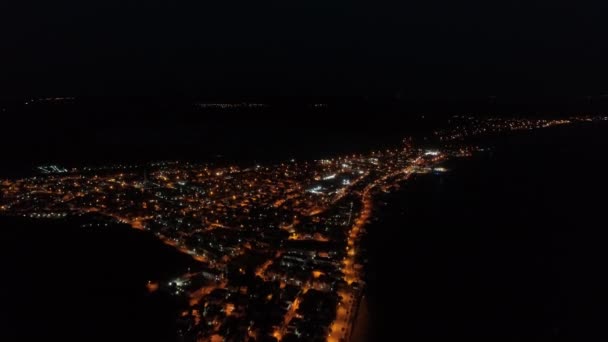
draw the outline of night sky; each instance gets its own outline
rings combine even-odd
[[[182,4],[172,1],[43,1],[37,0],[0,3],[0,99],[0,112],[7,120],[0,138],[0,143],[11,146],[5,160],[42,162],[49,160],[132,160],[136,157],[195,159],[219,152],[250,160],[266,154],[270,158],[356,150],[377,144],[392,143],[420,127],[420,115],[466,113],[501,114],[551,112],[597,112],[608,108],[608,49],[605,43],[608,25],[604,18],[608,5],[600,0],[565,4],[555,1],[453,1],[441,0],[412,2],[344,1],[203,1]],[[196,111],[195,102],[225,102],[281,103],[270,110],[239,113]],[[75,105],[22,107],[25,100],[53,96],[75,96]],[[306,105],[316,102],[331,103],[326,111],[311,111]],[[353,113],[365,119],[355,121]]]
[[[2,17],[0,21],[0,90],[3,97],[62,95],[148,95],[229,96],[336,95],[461,97],[512,94],[598,95],[608,91],[608,53],[605,42],[608,25],[605,20],[608,4],[603,1],[566,2],[544,0],[498,1],[403,1],[387,2],[352,0],[266,1],[201,1],[183,4],[172,1],[37,1],[4,1],[0,6]]]

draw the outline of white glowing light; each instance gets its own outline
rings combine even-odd
[[[316,186],[316,187],[309,189],[306,191],[308,192],[316,194],[320,194],[322,193],[321,190],[324,189],[320,186]]]

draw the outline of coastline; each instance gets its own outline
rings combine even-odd
[[[495,248],[503,253],[499,255],[491,255],[502,268],[513,266],[504,256],[519,257],[509,254],[511,246],[501,245],[500,234],[512,233],[515,226],[532,214],[528,211],[536,209],[536,203],[524,201],[528,190],[538,192],[537,183],[548,180],[555,182],[555,175],[551,175],[552,168],[562,167],[564,159],[563,154],[582,151],[570,147],[570,152],[547,138],[556,133],[570,132],[570,127],[539,135],[521,135],[504,140],[521,141],[506,157],[502,156],[488,164],[467,160],[462,162],[464,167],[455,167],[454,173],[443,174],[444,170],[434,167],[445,161],[439,157],[430,159],[425,164],[422,156],[414,160],[411,165],[423,165],[419,168],[413,166],[388,168],[383,176],[361,186],[357,191],[350,189],[361,202],[355,220],[351,222],[352,206],[347,220],[348,207],[344,209],[343,227],[348,227],[341,271],[338,275],[341,280],[337,293],[342,299],[331,303],[332,307],[337,307],[337,318],[331,327],[334,333],[330,341],[349,341],[363,338],[365,327],[361,322],[365,316],[362,308],[367,306],[367,301],[363,302],[362,290],[367,282],[389,287],[379,295],[386,295],[390,306],[398,305],[399,300],[417,300],[423,314],[420,318],[413,305],[396,306],[404,312],[404,319],[396,325],[409,324],[415,329],[417,320],[427,325],[447,304],[466,308],[468,303],[462,302],[458,295],[462,288],[450,289],[451,283],[462,281],[462,270],[474,273],[483,268],[494,267],[485,256],[496,251],[488,249],[486,245],[499,244]],[[361,260],[363,248],[361,239],[370,225],[374,235],[381,235],[374,247],[392,255],[380,263],[376,271],[384,271],[384,266],[389,266],[385,282],[365,281],[360,269],[366,262]],[[521,200],[526,205],[517,209],[527,211],[526,216],[503,227],[514,216],[501,211]],[[392,221],[382,219],[386,214],[379,208],[384,200],[395,200],[390,205],[396,211]],[[538,146],[526,145],[525,140],[532,137],[546,144]],[[493,197],[496,188],[506,193],[505,198]],[[572,164],[574,171],[580,171],[580,165],[590,164],[586,161]],[[414,181],[404,182],[417,173],[427,174]],[[437,156],[439,152],[427,150],[424,155]],[[422,299],[426,296],[426,301],[436,302],[427,308]],[[475,284],[471,288],[487,290],[483,285]],[[285,324],[294,317],[289,313],[284,320]],[[469,227],[469,222],[479,220],[477,226]],[[526,178],[531,171],[538,180]],[[475,275],[486,282],[485,274]],[[566,179],[571,173],[563,174],[555,173]],[[486,198],[493,198],[497,205],[488,202]],[[552,159],[538,161],[539,156]],[[143,228],[140,224],[130,224],[136,228]],[[461,319],[454,310],[455,321]],[[410,298],[422,292],[421,298]],[[177,245],[161,241],[177,249]],[[396,188],[403,188],[406,190],[390,191]],[[454,323],[450,322],[449,328],[454,329]],[[545,224],[540,218],[536,224]],[[538,247],[538,241],[529,244]],[[464,251],[473,255],[460,255]],[[217,289],[226,285],[216,284]],[[447,160],[456,162],[459,158]],[[133,222],[140,222],[137,216]],[[304,294],[309,289],[305,285]]]
[[[606,125],[579,125],[504,137],[485,145],[493,148],[468,160],[449,161],[447,174],[417,176],[398,190],[378,197],[375,219],[366,229],[368,233],[363,239],[370,261],[366,268],[366,299],[370,313],[369,341],[386,340],[396,333],[403,339],[422,341],[463,338],[472,341],[503,341],[534,338],[568,340],[572,337],[606,336],[597,323],[606,316],[602,309],[608,300],[587,284],[595,282],[607,284],[594,270],[607,258],[602,245],[607,235],[594,222],[601,218],[601,205],[583,189],[594,189],[593,193],[604,194],[608,191],[608,181],[601,177],[589,177],[598,165],[606,165],[608,161],[604,152],[608,142],[605,137]],[[581,320],[568,313],[590,315],[591,320]],[[392,315],[396,307],[400,315]]]
[[[369,330],[370,319],[368,306],[366,296],[363,294],[358,302],[358,309],[355,317],[351,335],[350,342],[366,342],[370,341]]]

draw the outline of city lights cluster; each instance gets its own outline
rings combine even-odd
[[[179,336],[188,341],[243,340],[263,337],[286,341],[313,340],[348,341],[363,288],[363,269],[359,242],[373,213],[374,195],[389,190],[418,173],[440,173],[448,171],[442,164],[448,159],[469,156],[480,148],[454,142],[466,137],[506,131],[541,128],[570,123],[583,119],[552,120],[478,119],[453,117],[451,126],[434,132],[441,144],[428,146],[407,139],[397,148],[312,161],[290,161],[273,165],[253,165],[249,167],[204,165],[174,162],[161,162],[144,165],[120,165],[69,169],[54,165],[42,167],[43,176],[3,181],[0,185],[0,213],[44,219],[68,219],[72,216],[90,215],[103,224],[91,224],[87,228],[119,224],[146,231],[197,260],[200,266],[173,280],[152,279],[146,286],[150,292],[163,291],[186,299],[187,304],[178,318]]]

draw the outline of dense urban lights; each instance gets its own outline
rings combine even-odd
[[[497,119],[481,120],[465,117],[454,117],[448,126],[434,132],[436,139],[417,146],[408,139],[398,148],[308,162],[292,160],[277,165],[257,165],[246,168],[234,166],[223,167],[175,162],[154,163],[146,165],[110,165],[93,168],[67,169],[57,165],[40,166],[42,176],[2,181],[0,208],[3,214],[45,219],[61,219],[76,215],[88,215],[92,218],[87,227],[106,227],[110,224],[127,224],[136,229],[145,230],[200,262],[200,267],[168,282],[159,283],[155,278],[146,284],[149,292],[164,291],[187,298],[189,304],[178,318],[181,336],[202,341],[220,340],[227,336],[238,338],[268,336],[287,341],[294,336],[312,340],[348,341],[363,287],[358,243],[373,212],[374,195],[408,179],[416,173],[447,172],[440,164],[450,158],[468,156],[478,149],[458,142],[467,137],[508,131],[533,129],[606,118],[577,117],[565,120]]]

